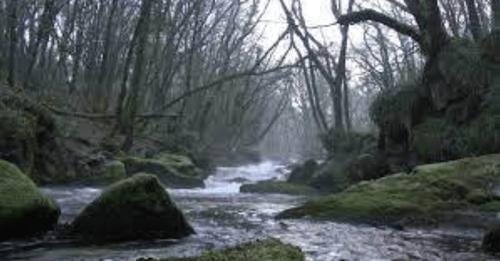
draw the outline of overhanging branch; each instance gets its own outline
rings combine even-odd
[[[337,22],[343,25],[351,24],[355,24],[368,21],[372,21],[380,23],[392,29],[401,34],[408,36],[417,42],[422,46],[422,37],[420,33],[417,29],[410,25],[403,23],[392,18],[386,15],[376,11],[372,9],[366,9],[360,11],[354,12],[344,15],[340,16]]]

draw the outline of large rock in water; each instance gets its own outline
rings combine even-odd
[[[205,173],[194,165],[192,161],[187,157],[180,155],[162,153],[154,158],[149,159],[134,157],[128,157],[122,160],[126,167],[127,174],[130,175],[138,173],[147,173],[156,175],[165,186],[173,188],[187,188],[204,187],[204,180],[206,177]]]
[[[35,184],[14,165],[8,162],[0,160],[0,241],[8,239],[34,235],[51,229],[57,222],[60,213],[59,208],[55,205],[53,201],[41,194]]]
[[[114,184],[104,191],[98,198],[85,208],[72,224],[72,229],[75,234],[81,237],[84,241],[102,243],[146,239],[182,238],[195,232],[186,220],[183,214],[177,207],[159,181],[155,176],[147,174],[139,174]]]

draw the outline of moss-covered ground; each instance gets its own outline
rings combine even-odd
[[[396,174],[373,181],[365,182],[355,185],[340,193],[313,200],[302,206],[282,212],[278,217],[283,218],[295,218],[307,216],[315,218],[338,219],[350,221],[367,221],[394,222],[405,218],[415,221],[423,221],[436,220],[445,212],[459,209],[500,210],[500,202],[495,201],[495,196],[491,190],[496,184],[500,184],[500,155],[497,154],[442,163],[418,166],[413,172]]]
[[[264,240],[245,244],[232,248],[224,250],[207,252],[198,257],[184,258],[164,259],[160,261],[237,261],[302,261],[306,259],[299,248],[287,244],[281,243],[279,240],[273,239]]]

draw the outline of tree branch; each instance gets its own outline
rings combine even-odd
[[[423,43],[421,34],[417,29],[412,26],[398,21],[386,15],[372,9],[366,9],[360,11],[354,12],[344,15],[340,16],[337,22],[343,25],[351,24],[355,24],[368,21],[372,21],[380,23],[392,29],[401,34],[408,36],[417,42],[421,45]]]

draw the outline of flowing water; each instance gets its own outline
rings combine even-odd
[[[277,220],[273,218],[278,212],[304,202],[305,198],[292,196],[248,194],[238,193],[242,183],[249,183],[269,179],[284,179],[283,166],[274,162],[264,162],[259,164],[239,167],[219,167],[215,175],[206,180],[206,189],[168,190],[179,206],[184,211],[197,233],[187,238],[179,240],[166,240],[151,242],[133,242],[108,246],[82,247],[60,244],[34,244],[21,250],[11,252],[5,259],[23,260],[134,260],[139,257],[193,256],[207,249],[221,248],[252,240],[271,236],[299,247],[306,253],[308,260],[326,261],[341,260],[494,260],[494,257],[483,255],[479,250],[481,235],[479,231],[465,230],[410,230],[400,231],[392,229],[321,221],[299,220]],[[100,194],[101,188],[83,188],[58,187],[54,188],[44,188],[43,192],[54,198],[62,208],[61,222],[69,222],[90,202]],[[30,242],[15,242],[10,245],[30,245]]]

